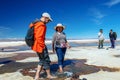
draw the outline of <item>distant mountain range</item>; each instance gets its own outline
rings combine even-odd
[[[4,39],[0,38],[0,42],[9,41],[24,41],[24,38],[2,38]],[[82,39],[84,38],[80,39],[74,39],[72,38],[67,40],[96,40],[98,38],[88,38]],[[53,40],[49,38],[48,38],[45,40]],[[117,39],[117,41],[120,41],[120,39]],[[104,40],[108,40],[110,39],[106,39]]]
[[[7,38],[3,39],[0,39],[0,41],[24,41],[24,39],[22,38]]]
[[[0,38],[0,41],[24,41],[24,38]],[[70,38],[72,39],[67,39],[70,40],[88,40],[86,39],[76,39]],[[45,40],[53,40],[49,38],[48,38]],[[95,39],[94,37],[93,39]],[[89,39],[89,38],[88,37],[88,39]]]

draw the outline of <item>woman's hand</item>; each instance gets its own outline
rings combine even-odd
[[[70,43],[65,43],[67,44],[67,48],[70,49],[72,47],[68,44]]]
[[[68,46],[69,50],[71,47],[72,46]]]

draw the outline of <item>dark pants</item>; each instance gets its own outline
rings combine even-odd
[[[66,51],[66,48],[62,48],[56,47],[56,49],[55,49],[57,54],[58,60],[58,65],[63,67],[63,64]]]
[[[111,48],[115,48],[115,40],[114,39],[110,39],[111,44]]]
[[[49,57],[47,47],[42,51],[44,52],[40,53],[37,52],[37,54],[39,58],[39,64],[37,64],[43,66],[44,69],[49,69],[50,67],[50,62],[51,62]]]

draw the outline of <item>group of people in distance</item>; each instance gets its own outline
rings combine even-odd
[[[115,42],[117,38],[117,36],[116,32],[113,32],[112,28],[109,33],[109,37],[111,45],[110,49],[111,48],[115,48]],[[103,33],[103,29],[100,29],[99,34],[98,32],[98,37],[99,41],[98,44],[98,49],[102,49],[103,48],[103,44],[105,39]]]

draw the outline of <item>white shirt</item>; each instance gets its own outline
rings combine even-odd
[[[99,32],[98,35],[98,39],[100,40],[104,40],[104,36],[103,33]]]

